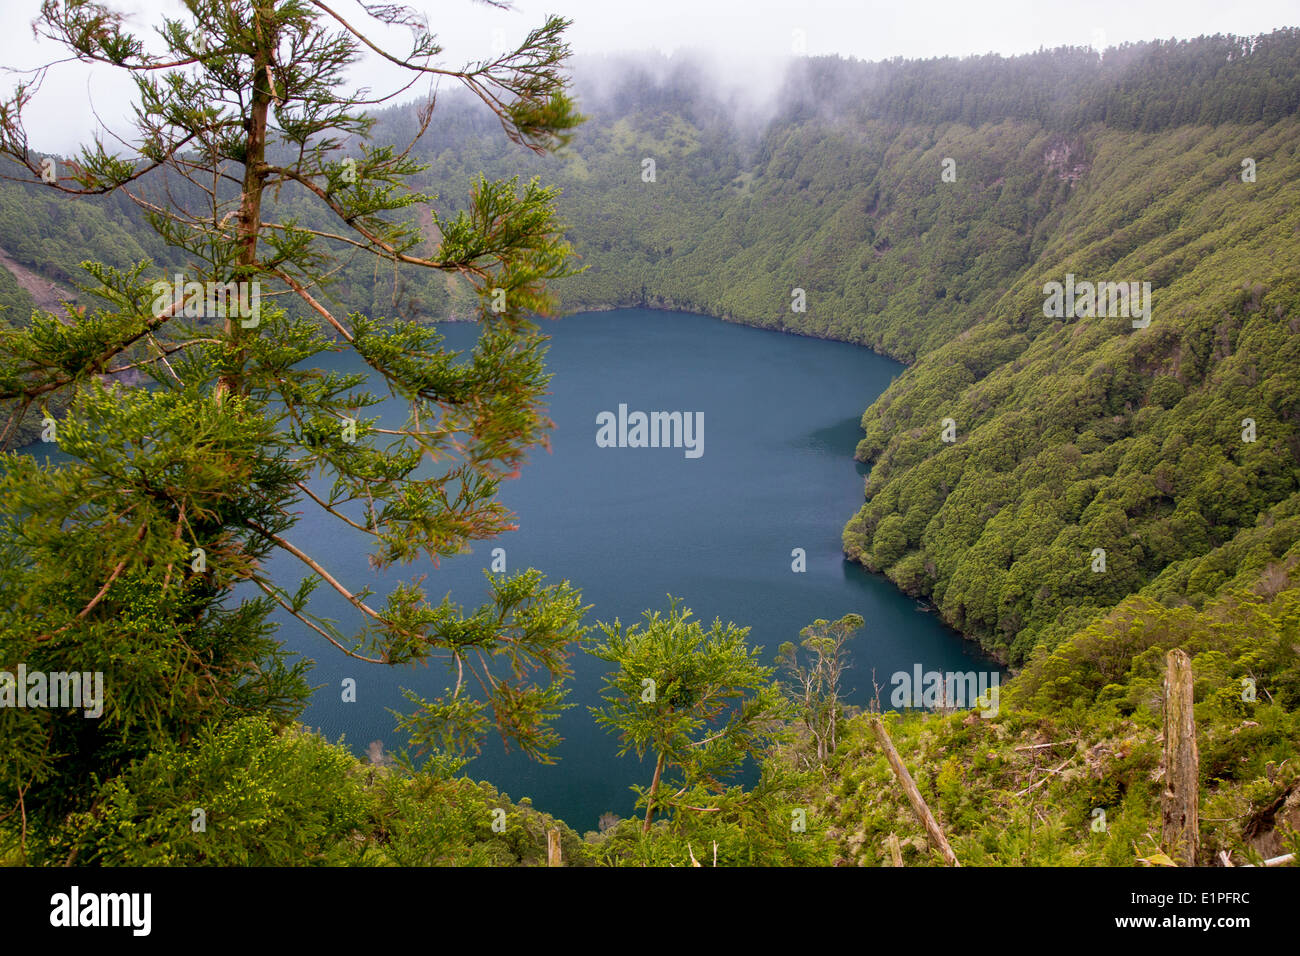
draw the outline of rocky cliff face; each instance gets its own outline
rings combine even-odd
[[[1090,170],[1082,140],[1068,141],[1062,138],[1052,141],[1044,152],[1044,162],[1048,169],[1054,172],[1060,180],[1074,184]]]

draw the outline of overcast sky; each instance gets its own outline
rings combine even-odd
[[[837,54],[872,60],[995,53],[1013,54],[1064,45],[1108,46],[1130,41],[1219,33],[1254,34],[1300,24],[1298,0],[1253,0],[1247,4],[1217,0],[1097,0],[1085,3],[1056,0],[649,0],[515,0],[513,11],[500,11],[469,0],[408,0],[408,5],[427,12],[451,65],[486,56],[506,40],[517,40],[551,12],[573,19],[569,40],[575,53],[614,53],[625,50],[703,50],[717,55],[741,84],[748,74],[738,63],[804,52],[810,55]],[[95,124],[92,108],[114,126],[120,122],[131,89],[116,70],[72,62],[53,69],[26,118],[33,147],[64,152],[84,141]],[[35,43],[30,26],[41,0],[0,0],[0,64],[21,70],[61,57],[64,51],[48,42]],[[178,16],[184,11],[178,0],[107,0],[109,7],[133,14],[130,21],[146,33],[161,13]],[[355,0],[332,0],[330,5],[355,24],[366,21]],[[376,90],[385,89],[385,70],[370,68],[360,80]],[[18,77],[0,72],[0,82],[7,96]],[[398,50],[403,32],[391,33]]]

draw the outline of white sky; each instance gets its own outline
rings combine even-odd
[[[552,12],[575,20],[567,35],[575,53],[610,53],[626,50],[705,50],[732,66],[736,83],[746,83],[746,71],[736,63],[787,55],[798,37],[809,55],[837,54],[871,60],[996,53],[1013,54],[1062,45],[1108,46],[1130,41],[1221,33],[1248,35],[1300,24],[1300,0],[1253,0],[1247,4],[1214,0],[1097,0],[1083,4],[1052,0],[628,0],[515,0],[513,11],[500,11],[469,0],[407,0],[408,5],[427,12],[451,65],[489,55],[503,37],[515,41]],[[65,152],[85,141],[96,124],[92,110],[117,127],[133,90],[120,71],[71,62],[52,69],[26,120],[33,148]],[[39,11],[40,0],[0,0],[0,64],[22,70],[64,56],[60,47],[33,39],[30,23]],[[133,14],[132,20],[145,34],[162,13],[178,17],[184,12],[178,0],[107,0],[109,7]],[[366,21],[355,0],[334,0],[329,4],[357,26]],[[387,93],[386,70],[369,67],[359,81]],[[18,76],[0,71],[0,87],[7,96]],[[402,50],[403,30],[391,32],[393,50]]]

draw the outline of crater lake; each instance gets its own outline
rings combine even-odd
[[[976,671],[1002,674],[1002,668],[883,577],[844,559],[840,532],[862,503],[866,466],[853,460],[862,413],[905,367],[859,346],[753,328],[694,314],[623,308],[540,321],[548,337],[550,449],[534,448],[517,478],[502,482],[498,499],[516,515],[518,530],[474,544],[472,553],[376,571],[369,564],[366,536],[305,502],[299,523],[285,535],[322,559],[325,568],[352,587],[369,586],[381,597],[397,582],[423,575],[430,602],[447,595],[469,610],[485,601],[493,548],[504,548],[508,573],[535,566],[551,584],[565,579],[581,591],[593,640],[596,621],[635,623],[646,609],[667,610],[671,593],[706,627],[716,618],[750,628],[749,640],[771,665],[778,647],[816,619],[859,613],[866,623],[850,642],[846,702],[864,706],[874,698],[873,675],[887,709],[894,673]],[[570,704],[556,725],[564,741],[553,751],[556,764],[540,765],[489,737],[464,772],[563,820],[580,832],[596,829],[600,814],[634,815],[633,784],[648,785],[654,758],[618,757],[619,741],[596,725],[588,707],[597,705],[608,665],[578,650],[571,658]],[[317,689],[301,721],[363,757],[374,740],[390,752],[406,747],[390,710],[409,711],[403,687],[433,699],[456,680],[442,665],[391,668],[351,660],[287,613],[278,614],[279,638],[293,651],[316,662],[309,679]],[[652,448],[611,440],[636,412],[680,412],[689,441]],[[313,595],[311,611],[354,631],[359,614],[324,584]],[[278,583],[291,591],[309,571],[292,557],[278,552],[268,564]],[[476,323],[441,323],[446,347],[468,353],[479,336]],[[349,352],[321,356],[319,366],[342,372],[366,369],[359,356]],[[391,401],[366,413],[400,425],[406,405]],[[356,702],[344,702],[341,687],[346,677],[356,680]],[[615,427],[598,443],[604,413],[615,415]],[[803,549],[807,570],[796,572],[794,549]],[[39,456],[49,452],[39,444],[26,449]]]

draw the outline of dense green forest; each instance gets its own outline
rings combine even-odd
[[[716,87],[705,65],[632,57],[575,61],[575,96],[587,119],[565,151],[541,157],[502,148],[499,120],[468,95],[445,95],[414,155],[430,166],[413,180],[454,213],[479,176],[558,184],[557,212],[585,270],[551,283],[566,311],[636,305],[697,311],[736,322],[864,344],[910,366],[863,415],[858,459],[871,464],[860,513],[845,516],[844,553],[936,606],[946,621],[1018,670],[991,721],[967,713],[889,716],[886,722],[964,863],[1127,865],[1159,851],[1160,682],[1165,651],[1180,646],[1193,657],[1204,785],[1203,862],[1223,850],[1249,859],[1297,849],[1286,819],[1300,820],[1296,746],[1300,731],[1300,281],[1300,28],[1264,35],[1131,44],[1104,53],[1068,48],[1024,56],[865,63],[834,58],[797,59],[771,102]],[[719,864],[887,864],[889,835],[902,835],[906,864],[937,862],[861,715],[848,715],[835,752],[808,760],[806,699],[788,701],[789,732],[764,741],[762,780],[753,791],[681,777],[685,799],[711,800],[718,812],[672,811],[654,822],[618,821],[585,836],[446,767],[421,773],[376,755],[369,764],[316,737],[253,717],[220,721],[102,781],[59,831],[28,853],[39,862],[531,864],[545,860],[545,830],[558,826],[569,864],[682,865],[716,851]],[[0,250],[47,278],[73,286],[87,257],[122,268],[148,258],[160,275],[184,264],[119,196],[71,201],[8,182],[0,186]],[[339,247],[343,265],[325,294],[339,309],[425,320],[472,317],[477,295],[461,278],[382,263]],[[1150,325],[1136,329],[1127,317],[1045,316],[1045,284],[1081,280],[1150,283]],[[221,808],[233,822],[220,841],[177,838],[193,805]],[[0,268],[1,321],[21,329],[34,303],[9,272]],[[377,113],[374,140],[404,144],[418,129],[413,106]],[[312,226],[326,223],[303,194],[267,200],[271,216]],[[777,710],[772,674],[755,672],[747,689]],[[791,808],[807,810],[807,830],[790,830]],[[1242,677],[1262,687],[1258,702],[1239,694]],[[490,811],[508,806],[504,841]]]

